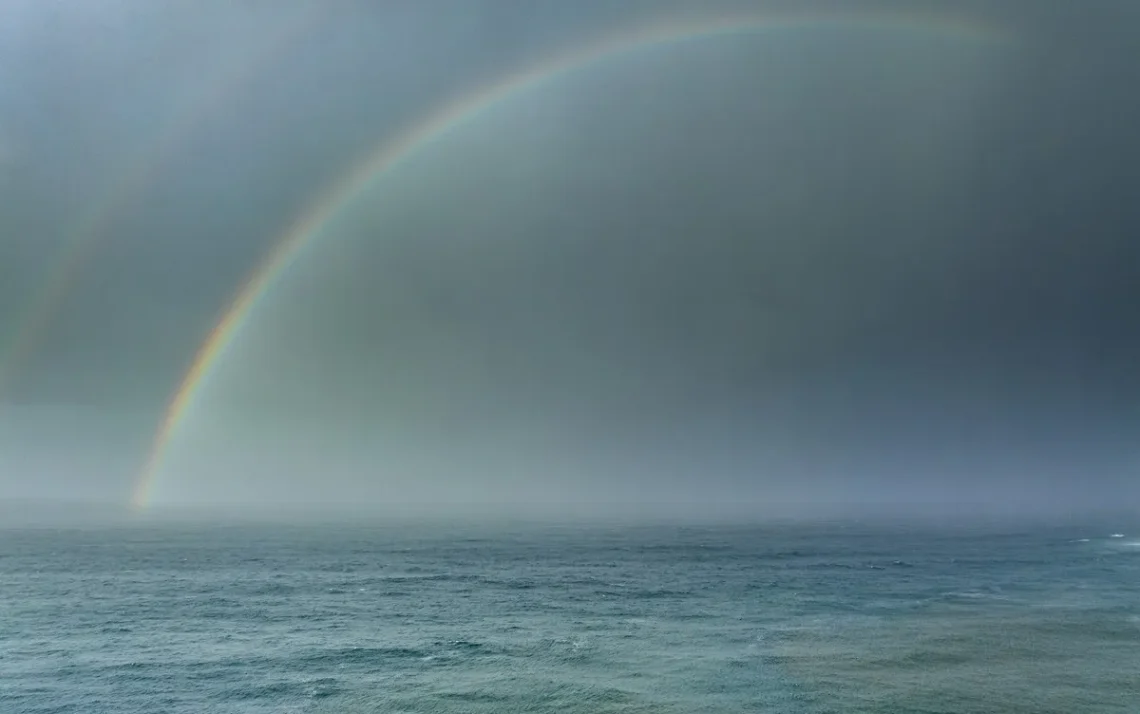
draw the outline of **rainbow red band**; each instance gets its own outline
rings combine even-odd
[[[333,219],[363,194],[369,186],[438,138],[454,130],[505,99],[576,70],[639,48],[692,38],[728,34],[766,32],[827,27],[898,30],[947,35],[987,43],[1001,43],[1009,39],[993,27],[953,16],[909,15],[800,15],[734,17],[647,25],[571,51],[477,89],[444,105],[397,137],[385,141],[312,203],[277,241],[271,254],[249,277],[223,317],[200,348],[167,409],[131,498],[132,507],[144,508],[152,504],[166,453],[177,431],[205,387],[211,373],[266,294],[295,261],[305,247],[311,245]]]

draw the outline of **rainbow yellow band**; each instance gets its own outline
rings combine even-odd
[[[383,143],[308,206],[277,241],[274,250],[250,276],[219,323],[204,341],[168,406],[131,497],[131,506],[142,509],[151,505],[166,452],[175,433],[188,414],[214,368],[252,314],[254,308],[305,247],[312,244],[334,217],[361,195],[372,183],[432,142],[505,99],[563,75],[638,48],[703,36],[827,27],[902,30],[957,37],[979,42],[1000,44],[1009,38],[997,28],[961,17],[900,14],[876,15],[832,13],[739,17],[663,22],[640,27],[573,50],[474,90],[442,106],[403,133]]]

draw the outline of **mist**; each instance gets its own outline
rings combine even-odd
[[[501,1],[430,8],[199,3],[140,12],[133,1],[100,10],[20,4],[5,52],[0,121],[0,500],[104,504],[117,513],[146,482],[150,513],[310,516],[739,520],[818,516],[1019,517],[1137,509],[1139,345],[1131,316],[1140,308],[1137,185],[1139,103],[1126,82],[1138,59],[1124,5],[1089,3],[1077,14],[1025,4],[955,6],[958,22],[850,27],[841,22],[691,37],[622,51],[511,93],[418,147],[330,220],[256,303],[165,439],[161,426],[195,356],[243,286],[305,209],[368,154],[464,94],[624,28],[667,19],[740,15],[748,4],[581,4],[554,10]],[[44,288],[75,255],[81,259],[47,310]],[[866,17],[898,14],[902,5],[866,4]]]

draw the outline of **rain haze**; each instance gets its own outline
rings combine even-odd
[[[1117,714],[1136,711],[1140,636],[1140,48],[1140,4],[1127,0],[386,0],[0,0],[0,713],[100,714],[762,714]]]
[[[471,2],[39,3],[5,2],[0,28],[0,493],[6,504],[61,502],[154,509],[183,507],[268,512],[300,510],[761,518],[818,513],[1063,514],[1139,508],[1140,206],[1140,96],[1135,91],[1140,12],[1129,3],[1013,3]]]

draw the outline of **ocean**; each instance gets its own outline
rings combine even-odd
[[[1140,712],[1140,537],[1105,526],[949,527],[826,523],[771,526],[303,525],[180,525],[2,529],[0,535],[0,711],[6,714],[517,713],[917,712]]]

